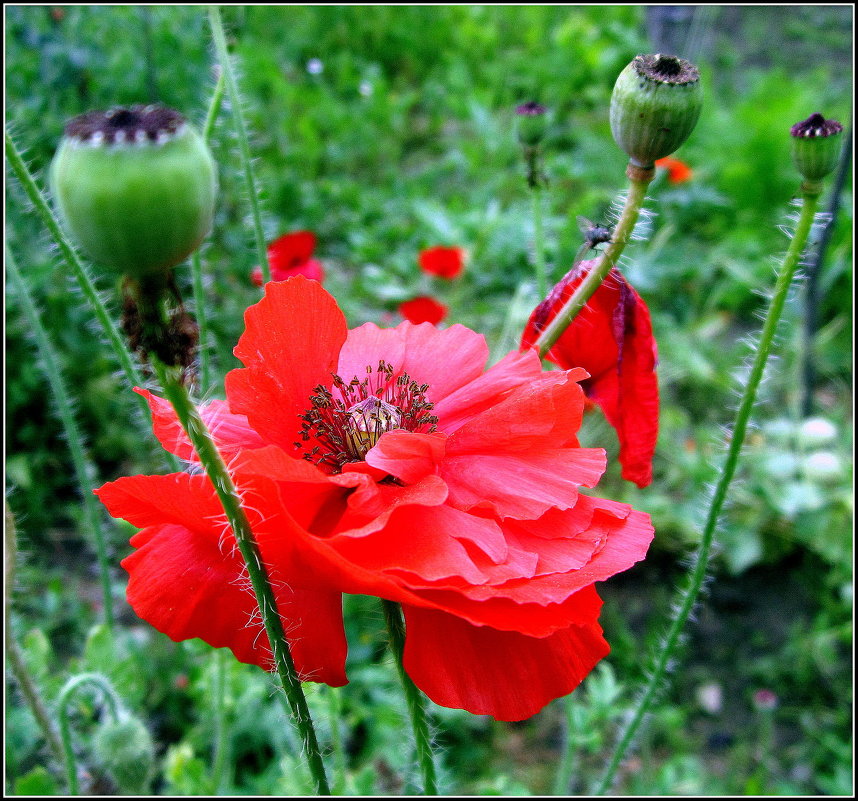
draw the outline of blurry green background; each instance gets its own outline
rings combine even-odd
[[[844,6],[692,7],[225,7],[224,15],[238,67],[268,240],[293,229],[314,230],[331,289],[352,323],[396,324],[399,301],[431,293],[450,306],[450,318],[485,334],[497,357],[516,342],[501,335],[506,318],[519,329],[537,300],[531,279],[533,222],[514,125],[514,106],[534,98],[552,109],[545,158],[547,250],[554,281],[565,273],[580,242],[577,215],[602,221],[624,182],[624,158],[611,139],[607,112],[613,81],[638,52],[674,52],[701,68],[707,100],[698,127],[677,155],[695,171],[691,180],[672,186],[662,174],[650,188],[648,238],[627,248],[622,269],[649,306],[659,344],[662,423],[653,485],[642,491],[621,481],[614,463],[598,491],[651,513],[658,533],[647,561],[600,587],[612,655],[573,697],[578,758],[573,789],[580,792],[599,773],[613,730],[643,677],[645,644],[655,648],[687,555],[694,546],[753,336],[787,238],[779,227],[788,223],[799,182],[789,157],[789,126],[817,111],[851,126],[852,8]],[[685,654],[635,756],[621,774],[620,792],[647,794],[851,793],[852,425],[852,185],[849,177],[818,282],[817,329],[809,345],[802,336],[808,303],[800,283],[791,298],[720,536],[708,594],[689,632]],[[97,570],[64,440],[13,291],[7,291],[6,479],[26,563],[18,582],[16,629],[50,696],[71,671],[107,670],[155,734],[160,762],[156,792],[208,793],[210,650],[197,642],[176,646],[138,621],[122,599],[129,529],[107,522],[128,657],[122,667],[99,655]],[[157,100],[202,123],[214,82],[210,35],[203,7],[6,7],[6,123],[41,180],[68,118],[87,110]],[[15,182],[7,177],[7,241],[40,304],[72,390],[100,480],[165,469],[107,346],[94,334],[92,316]],[[560,703],[525,724],[509,725],[435,708],[450,790],[484,794],[546,792],[559,753]],[[393,756],[401,725],[394,675],[384,658],[380,619],[368,599],[348,598],[351,685],[342,692],[352,792],[401,792],[403,763]],[[221,376],[237,364],[230,352],[242,330],[242,311],[261,296],[248,277],[257,259],[228,107],[222,112],[211,143],[220,168],[221,194],[215,229],[203,253],[216,366]],[[265,677],[244,665],[230,667],[233,793],[302,792],[287,733]],[[15,694],[7,721],[7,789],[24,792],[43,781],[38,735]],[[465,275],[454,284],[426,277],[416,267],[419,250],[437,244],[463,246],[470,255]],[[597,412],[586,419],[581,442],[605,447],[615,463],[616,438]],[[780,701],[771,713],[754,706],[754,692],[772,689]],[[116,790],[93,763],[95,789]],[[114,308],[117,287],[98,279]],[[802,366],[807,355],[816,373],[809,386]]]

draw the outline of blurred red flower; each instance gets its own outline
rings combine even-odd
[[[458,277],[464,269],[464,252],[463,248],[438,246],[421,251],[418,257],[419,265],[424,272],[449,280]]]
[[[281,281],[294,276],[301,275],[323,283],[325,277],[324,270],[320,262],[312,258],[316,243],[316,236],[311,231],[300,231],[285,234],[268,245],[267,252],[272,281]],[[260,288],[263,284],[263,274],[261,266],[255,266],[251,273],[251,281]]]
[[[652,461],[658,434],[658,414],[657,351],[648,310],[644,302],[617,269],[612,271],[545,357],[564,369],[581,367],[591,375],[581,383],[588,398],[600,406],[609,422],[617,431],[620,443],[619,460],[622,466],[622,477],[644,488],[652,480]],[[598,260],[583,261],[559,282],[532,314],[522,336],[522,348],[531,346],[571,296]]]
[[[415,324],[426,322],[436,325],[446,317],[448,308],[430,296],[419,296],[399,304],[398,310],[404,319]]]
[[[655,165],[668,170],[668,181],[673,184],[678,184],[683,183],[689,180],[693,177],[693,171],[685,162],[670,156],[656,160]]]
[[[406,621],[405,668],[418,687],[439,704],[507,720],[527,719],[554,698],[570,693],[609,649],[598,622],[601,603],[594,584],[642,560],[654,533],[648,516],[624,504],[583,495],[578,488],[595,486],[605,467],[604,450],[580,448],[575,435],[583,412],[582,370],[543,372],[535,351],[513,352],[484,373],[489,350],[483,337],[458,324],[444,330],[404,322],[390,330],[367,324],[350,331],[333,298],[318,283],[296,278],[266,285],[264,298],[245,313],[246,328],[234,352],[245,365],[226,376],[227,401],[214,401],[201,409],[239,489],[273,584],[297,669],[303,680],[343,685],[346,649],[340,593],[368,594],[402,603]],[[217,647],[229,646],[241,661],[271,668],[268,643],[232,536],[209,480],[195,468],[193,473],[119,478],[96,491],[111,513],[143,529],[130,541],[136,550],[121,563],[130,575],[127,598],[137,614],[175,640],[199,637]],[[140,389],[152,405],[155,435],[176,456],[197,459],[167,402]]]

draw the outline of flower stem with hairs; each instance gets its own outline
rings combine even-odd
[[[315,732],[304,695],[297,675],[277,608],[276,601],[258,546],[230,475],[196,407],[191,401],[181,379],[181,368],[166,366],[153,356],[152,363],[165,394],[190,440],[218,496],[236,540],[247,569],[274,657],[276,668],[288,700],[296,726],[300,733],[317,794],[327,796],[330,792]]]
[[[820,188],[818,184],[811,186],[804,184],[802,195],[802,209],[792,241],[779,271],[774,293],[764,323],[759,344],[735,420],[726,458],[712,498],[701,538],[686,585],[681,591],[675,607],[677,611],[662,641],[663,645],[647,673],[649,680],[622,734],[601,780],[596,787],[596,794],[603,794],[611,788],[618,768],[655,698],[679,643],[682,630],[690,615],[702,587],[710,556],[717,524],[732,479],[737,467],[749,420],[768,357],[772,348],[775,333],[795,270],[807,242],[818,203]]]
[[[423,696],[406,672],[403,663],[403,657],[405,641],[405,628],[400,606],[394,602],[383,599],[382,603],[391,646],[404,692],[416,743],[417,758],[424,781],[423,795],[437,795],[437,780],[427,721]]]

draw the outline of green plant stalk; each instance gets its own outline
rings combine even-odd
[[[210,361],[208,346],[208,338],[207,307],[202,276],[202,265],[199,247],[192,255],[191,262],[192,284],[196,318],[199,330],[200,384],[204,395],[208,390],[211,384]],[[224,75],[223,70],[216,84],[209,106],[205,123],[202,134],[203,142],[208,144],[213,130],[215,121],[220,110],[224,94]]]
[[[328,686],[324,688],[327,699],[328,711],[331,729],[332,746],[335,770],[334,793],[341,796],[345,791],[346,768],[346,762],[340,730],[340,705],[336,688]]]
[[[197,409],[191,401],[181,379],[181,368],[166,367],[153,356],[152,363],[162,387],[217,493],[246,565],[265,629],[271,645],[276,667],[302,740],[318,795],[330,795],[329,789],[314,728],[277,609],[276,600],[256,541],[231,477]]]
[[[96,472],[84,448],[82,436],[62,374],[56,352],[43,326],[37,309],[14,259],[7,246],[5,250],[6,266],[19,298],[20,305],[41,357],[43,372],[51,388],[66,435],[76,477],[82,495],[86,526],[92,531],[97,556],[104,609],[105,622],[112,636],[115,619],[106,543],[100,517],[98,503],[92,492],[92,478]]]
[[[225,714],[226,654],[223,648],[214,649],[213,658],[213,684],[214,708],[213,712],[214,724],[214,741],[212,763],[212,795],[218,795],[223,784],[226,761],[226,723]]]
[[[644,202],[647,188],[652,180],[651,176],[640,180],[631,178],[628,192],[623,210],[608,247],[603,251],[601,259],[582,282],[557,315],[537,339],[536,344],[540,356],[544,358],[618,261],[627,243],[630,239]]]
[[[544,242],[543,213],[542,190],[538,183],[531,189],[534,229],[535,264],[538,296],[541,300],[546,297],[548,290]]]
[[[101,691],[103,697],[106,701],[113,720],[117,721],[121,703],[112,685],[105,676],[95,673],[83,673],[69,679],[60,692],[58,701],[60,736],[65,757],[69,795],[79,795],[76,758],[71,740],[71,733],[68,715],[68,704],[73,694],[84,685],[91,684]]]
[[[59,223],[23,160],[8,132],[4,130],[6,154],[9,163],[19,182],[60,250],[67,265],[76,279],[108,338],[126,379],[132,387],[144,385],[144,380],[137,369],[120,333],[100,298],[92,280],[63,232]],[[137,401],[144,413],[144,420],[152,419],[147,400],[137,394]],[[172,454],[166,453],[165,457],[172,470],[179,470],[179,462]]]
[[[562,796],[569,795],[574,765],[574,751],[575,739],[573,735],[574,726],[573,713],[573,697],[571,693],[563,699],[563,704],[565,719],[565,726],[562,757],[555,778],[553,789],[553,795]]]
[[[14,517],[8,503],[5,501],[4,547],[4,578],[5,584],[4,599],[5,645],[9,665],[25,700],[51,751],[57,762],[65,767],[65,754],[62,744],[38,687],[14,638],[11,623],[11,610],[16,570],[17,552],[17,537]]]
[[[732,479],[737,467],[749,420],[773,341],[777,325],[799,260],[804,250],[818,204],[820,186],[816,185],[809,190],[803,187],[803,205],[795,233],[778,275],[774,292],[763,327],[759,344],[737,414],[725,461],[713,495],[687,587],[683,589],[677,606],[678,610],[670,625],[664,640],[664,645],[649,673],[647,685],[617,745],[603,777],[596,790],[596,794],[603,794],[611,787],[618,767],[635,736],[656,694],[679,642],[681,632],[694,606],[705,577],[717,523]]]
[[[208,10],[211,30],[232,107],[232,113],[239,145],[246,186],[251,206],[256,244],[264,282],[271,281],[271,275],[254,176],[246,127],[241,109],[240,98],[237,84],[231,65],[219,8],[217,5],[209,5]]]
[[[423,697],[420,691],[414,684],[404,669],[403,658],[405,639],[405,627],[400,607],[397,603],[382,599],[383,609],[391,644],[401,682],[403,686],[416,743],[417,758],[424,781],[423,795],[437,795],[437,781]]]

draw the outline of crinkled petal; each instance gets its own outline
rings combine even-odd
[[[394,376],[406,373],[419,384],[429,384],[427,395],[430,401],[436,403],[482,374],[489,352],[484,337],[458,324],[441,331],[428,323],[416,325],[405,321],[395,328],[381,329],[371,322],[350,331],[340,354],[337,373],[347,382],[354,377],[365,378],[367,367],[376,369],[381,360],[393,366]]]
[[[337,358],[346,336],[346,321],[334,299],[318,282],[297,277],[281,282],[271,282],[265,286],[265,298],[245,311],[246,329],[233,352],[247,367],[231,371],[226,377],[226,391],[230,409],[233,413],[246,415],[249,423],[267,443],[275,444],[291,453],[296,451],[295,445],[301,425],[299,416],[308,410],[310,397],[318,385],[331,386],[331,373],[336,372]]]
[[[197,637],[216,647],[230,647],[238,660],[272,670],[271,650],[247,576],[246,568],[211,485],[205,476],[182,474],[166,476],[133,476],[106,484],[96,492],[111,514],[144,528],[130,540],[136,550],[121,563],[129,574],[127,598],[137,614],[176,642]],[[292,589],[287,577],[273,569],[275,597],[297,671],[302,680],[319,681],[338,687],[346,683],[345,668],[346,644],[341,611],[341,592],[324,589]],[[263,561],[269,561],[263,547]]]
[[[596,621],[568,627],[541,639],[482,626],[474,626],[454,615],[405,605],[404,609],[406,624],[404,666],[412,680],[428,697],[441,706],[464,709],[474,714],[487,714],[499,720],[516,721],[531,717],[552,700],[572,692],[592,669],[610,650]]]

